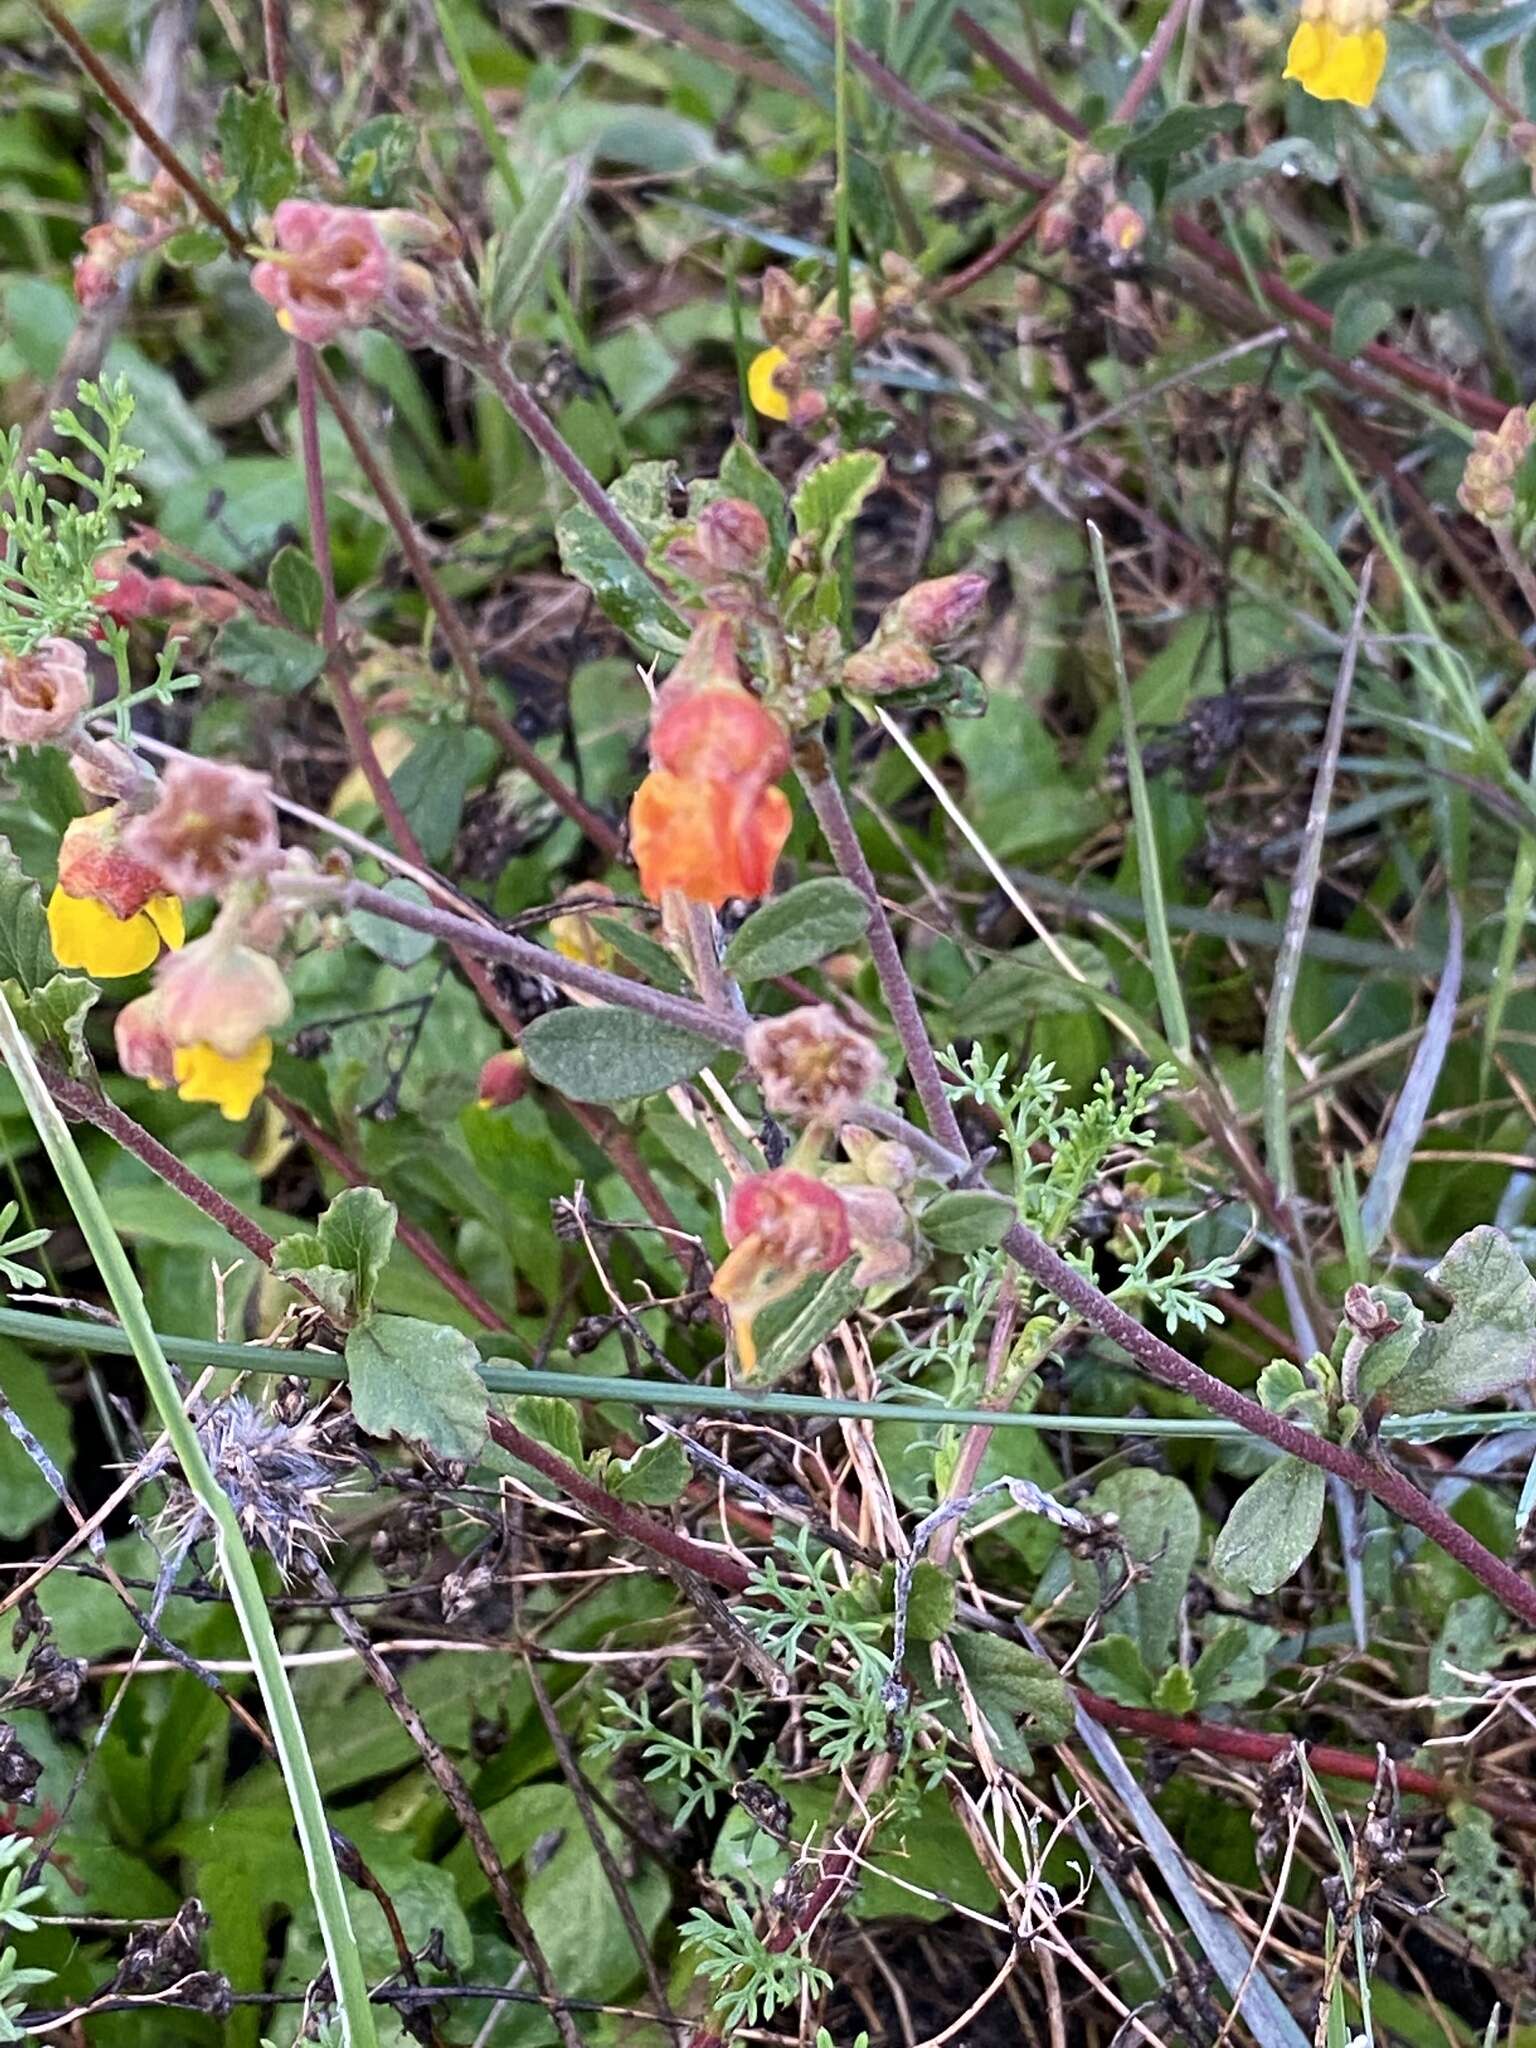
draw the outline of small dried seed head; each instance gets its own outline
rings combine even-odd
[[[271,1555],[286,1581],[297,1566],[324,1557],[330,1546],[327,1500],[337,1492],[338,1480],[332,1465],[319,1452],[319,1440],[312,1418],[290,1426],[240,1394],[229,1396],[205,1416],[197,1429],[203,1448],[248,1540]],[[200,1503],[181,1482],[174,1480],[162,1520],[169,1541],[188,1544],[207,1532],[208,1522]]]
[[[1516,506],[1514,479],[1531,448],[1532,428],[1529,410],[1518,407],[1511,410],[1496,431],[1476,433],[1458,491],[1458,501],[1471,516],[1492,527],[1510,520]]]

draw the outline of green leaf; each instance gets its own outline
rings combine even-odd
[[[1211,1558],[1211,1570],[1231,1587],[1262,1594],[1272,1593],[1289,1579],[1316,1545],[1325,1503],[1325,1474],[1322,1468],[1283,1454],[1239,1498],[1218,1536]]]
[[[1133,1561],[1146,1572],[1112,1608],[1115,1626],[1135,1639],[1148,1672],[1161,1672],[1168,1662],[1180,1605],[1184,1598],[1200,1541],[1199,1511],[1187,1485],[1167,1473],[1132,1469],[1111,1474],[1095,1489],[1089,1504],[1095,1513],[1113,1512],[1118,1518],[1120,1535]],[[1085,1588],[1096,1575],[1079,1571],[1079,1586]]]
[[[38,886],[22,867],[7,839],[0,837],[0,982],[14,982],[24,996],[31,996],[57,976],[60,971],[50,943]]]
[[[364,121],[343,141],[336,157],[347,186],[347,197],[356,203],[372,206],[388,205],[403,174],[416,163],[418,124],[402,114],[381,114]]]
[[[1437,1731],[1456,1724],[1477,1702],[1480,1692],[1473,1681],[1476,1675],[1491,1671],[1519,1645],[1509,1641],[1509,1618],[1499,1602],[1485,1593],[1456,1600],[1448,1611],[1429,1656],[1427,1686]]]
[[[518,1428],[552,1450],[567,1462],[581,1469],[586,1463],[582,1442],[580,1417],[574,1403],[557,1396],[525,1395],[517,1398],[513,1406],[513,1418]]]
[[[0,1386],[8,1403],[64,1477],[68,1476],[73,1450],[70,1412],[54,1389],[47,1368],[7,1344],[0,1348]],[[19,1540],[58,1508],[55,1491],[8,1427],[0,1422],[0,1539]]]
[[[1189,1714],[1196,1704],[1197,1694],[1191,1673],[1180,1664],[1173,1664],[1162,1673],[1154,1690],[1153,1704],[1160,1711],[1181,1716]]]
[[[907,1607],[907,1633],[911,1642],[932,1644],[945,1636],[953,1626],[957,1601],[957,1586],[951,1574],[925,1559],[919,1561],[913,1572]],[[894,1616],[896,1566],[889,1563],[882,1566],[875,1589],[880,1611]]]
[[[370,1313],[375,1290],[392,1248],[397,1220],[397,1209],[372,1187],[356,1187],[342,1191],[322,1214],[314,1231],[294,1233],[280,1240],[274,1248],[272,1270],[281,1277],[297,1274],[319,1295],[330,1314],[344,1322],[360,1321]]]
[[[964,1254],[997,1245],[1018,1218],[1014,1200],[991,1189],[948,1191],[924,1205],[918,1220],[923,1235],[938,1250]]]
[[[161,253],[172,268],[193,269],[214,261],[224,254],[227,246],[221,233],[209,226],[198,226],[185,229],[170,238],[162,247]]]
[[[763,905],[744,922],[727,948],[723,961],[728,972],[739,981],[758,980],[795,972],[859,941],[867,927],[871,909],[862,892],[853,884],[835,876],[803,882]]]
[[[466,794],[496,758],[494,745],[478,730],[445,724],[422,731],[390,779],[391,787],[429,863],[443,862],[449,856],[460,827]]]
[[[14,1012],[34,1044],[49,1044],[61,1055],[69,1072],[77,1079],[94,1080],[96,1069],[85,1035],[86,1018],[101,993],[94,982],[76,975],[56,974],[31,995],[22,994],[14,981],[6,984]]]
[[[436,942],[431,935],[400,924],[382,914],[362,908],[354,908],[347,915],[348,930],[375,956],[402,970],[412,967],[431,952]],[[383,885],[383,893],[418,907],[427,907],[431,900],[421,885],[406,877],[393,877]]]
[[[1120,1705],[1145,1708],[1153,1705],[1154,1683],[1135,1642],[1123,1633],[1113,1633],[1092,1644],[1083,1654],[1076,1668],[1077,1675],[1093,1691]]]
[[[949,1639],[979,1705],[994,1728],[1009,1726],[1016,1717],[1027,1716],[1041,1739],[1051,1743],[1065,1739],[1074,1725],[1075,1712],[1070,1690],[1054,1666],[1008,1638],[969,1629],[954,1630]]]
[[[563,569],[590,590],[604,614],[643,647],[669,654],[681,653],[689,635],[686,624],[658,592],[646,569],[634,561],[585,505],[572,505],[557,523],[556,537]],[[610,490],[612,501],[646,541],[674,524],[668,499],[675,465],[667,461],[635,464]]]
[[[859,1261],[852,1259],[820,1280],[812,1280],[785,1301],[765,1310],[756,1323],[758,1354],[752,1385],[772,1388],[796,1369],[855,1310],[864,1292],[852,1279]]]
[[[1536,1281],[1507,1236],[1491,1225],[1481,1225],[1459,1238],[1428,1277],[1452,1302],[1451,1312],[1439,1323],[1428,1325],[1404,1370],[1378,1388],[1393,1411],[1406,1414],[1467,1406],[1522,1386],[1533,1374],[1532,1330],[1536,1328]]]
[[[478,1370],[479,1356],[471,1340],[452,1328],[398,1315],[375,1315],[349,1333],[345,1353],[355,1419],[364,1432],[377,1437],[399,1436],[422,1443],[441,1457],[472,1462],[479,1454],[486,1439],[486,1391]]]
[[[533,1020],[524,1031],[522,1045],[534,1076],[572,1101],[601,1103],[623,1101],[658,1093],[690,1077],[719,1054],[719,1047],[696,1034],[637,1012],[617,1007],[574,1007],[550,1012]]]
[[[324,649],[316,642],[283,628],[267,625],[243,613],[228,621],[220,630],[210,652],[210,665],[254,686],[283,695],[295,694],[314,680],[324,666]]]
[[[1370,1291],[1372,1301],[1400,1326],[1364,1349],[1357,1371],[1354,1398],[1362,1406],[1404,1372],[1422,1339],[1426,1325],[1423,1312],[1405,1293],[1392,1289],[1374,1286]],[[1335,1345],[1335,1357],[1341,1360],[1353,1331],[1345,1324]]]
[[[268,590],[286,619],[300,633],[311,637],[319,631],[323,614],[323,584],[318,570],[304,549],[290,543],[277,552],[268,571]]]
[[[1455,1823],[1443,1843],[1437,1868],[1445,1892],[1436,1910],[1474,1944],[1488,1963],[1498,1968],[1514,1968],[1536,1937],[1536,1922],[1527,1903],[1518,1868],[1496,1840],[1492,1818],[1485,1810],[1468,1804],[1450,1808]]]
[[[1196,148],[1213,137],[1237,129],[1246,117],[1246,109],[1238,103],[1203,105],[1189,103],[1175,107],[1133,135],[1118,152],[1122,170],[1146,170],[1165,163],[1184,151]]]
[[[1268,1655],[1279,1639],[1279,1631],[1244,1620],[1230,1620],[1218,1627],[1208,1640],[1192,1671],[1196,1705],[1202,1709],[1218,1704],[1232,1706],[1244,1704],[1262,1690],[1268,1680]]]
[[[686,1451],[675,1436],[663,1435],[640,1447],[628,1460],[611,1462],[604,1475],[606,1487],[620,1499],[642,1505],[665,1506],[678,1500],[686,1487],[692,1470]]]
[[[616,917],[587,913],[593,928],[618,956],[641,971],[652,985],[672,993],[682,994],[688,991],[688,985],[673,955],[646,932],[636,930]]]
[[[498,334],[509,330],[522,304],[558,250],[586,191],[586,165],[579,160],[560,160],[547,165],[534,180],[512,222],[494,236],[488,250],[484,289],[489,323]]]
[[[1335,309],[1331,341],[1334,353],[1347,360],[1359,354],[1382,333],[1393,317],[1395,310],[1389,301],[1372,292],[1366,284],[1356,284],[1348,287],[1342,294]]]
[[[843,536],[872,492],[880,486],[884,476],[884,458],[870,450],[854,450],[835,456],[811,470],[795,493],[791,505],[796,531],[802,541],[814,544],[823,563],[831,561]]]
[[[299,177],[274,88],[263,84],[250,91],[231,86],[221,101],[215,131],[225,174],[235,181],[234,210],[248,222],[258,213],[268,212],[296,189]]]

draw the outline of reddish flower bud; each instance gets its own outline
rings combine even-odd
[[[58,857],[58,885],[70,897],[94,900],[104,905],[116,919],[126,920],[143,911],[152,898],[171,893],[158,869],[131,851],[123,842],[123,814],[120,806],[113,806],[72,822],[63,834]]]
[[[117,290],[119,269],[122,257],[116,232],[110,225],[102,224],[87,229],[82,238],[84,248],[73,264],[73,284],[77,301],[84,311],[94,311],[109,300]]]
[[[195,759],[177,759],[167,765],[154,807],[126,824],[123,845],[158,870],[170,889],[183,898],[221,894],[234,880],[266,871],[280,855],[277,819],[267,776],[244,768]]]
[[[1114,251],[1121,254],[1128,254],[1140,246],[1146,236],[1146,223],[1137,211],[1124,201],[1118,201],[1106,211],[1100,229],[1101,235]]]
[[[912,639],[899,636],[882,642],[878,637],[846,659],[843,665],[841,679],[844,687],[863,697],[926,686],[940,675],[940,664],[928,650]]]
[[[175,1084],[174,1057],[176,1049],[166,1031],[157,995],[152,992],[125,1005],[116,1016],[114,1033],[119,1065],[124,1073],[147,1081],[156,1088],[169,1088]]]
[[[830,1005],[807,1005],[780,1017],[756,1020],[746,1031],[745,1052],[758,1077],[765,1105],[772,1113],[802,1121],[838,1125],[881,1080],[886,1066],[874,1043],[848,1025]]]
[[[328,343],[341,333],[369,326],[396,277],[396,259],[381,233],[377,217],[370,211],[290,198],[279,205],[272,219],[277,248],[252,268],[251,286],[275,308],[279,325],[297,339],[317,345]]]
[[[916,1271],[920,1258],[915,1227],[899,1197],[887,1188],[864,1184],[840,1184],[839,1191],[849,1223],[851,1246],[861,1260],[852,1277],[861,1288],[898,1286]]]
[[[73,730],[90,702],[91,692],[84,651],[69,640],[50,636],[25,655],[0,654],[0,742],[10,746],[33,745],[58,740]]]
[[[226,939],[216,930],[177,954],[165,956],[159,969],[156,994],[165,1033],[176,1048],[204,1045],[224,1059],[240,1059],[291,1015],[292,999],[281,972],[271,957],[239,942]]]
[[[170,576],[151,576],[130,561],[126,548],[111,548],[96,559],[95,575],[104,588],[97,602],[102,612],[124,627],[141,618],[185,620],[189,623],[223,624],[238,613],[241,605],[233,593],[211,584],[193,585]]]
[[[530,1084],[526,1058],[520,1050],[508,1049],[488,1057],[482,1068],[477,1093],[479,1108],[486,1110],[504,1108],[521,1099]]]
[[[980,610],[989,589],[989,579],[979,571],[967,571],[920,583],[908,590],[892,609],[893,622],[921,645],[932,649],[954,638]]]
[[[744,690],[711,690],[661,703],[651,731],[651,755],[658,768],[697,781],[730,780],[746,776],[763,783],[777,778],[789,766],[790,750],[785,729],[757,700]]]
[[[695,527],[696,541],[701,557],[710,568],[723,575],[750,575],[762,567],[768,553],[771,538],[767,522],[761,512],[746,500],[723,498],[711,501],[702,509]]]

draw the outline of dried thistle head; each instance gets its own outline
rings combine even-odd
[[[233,1394],[209,1411],[197,1426],[203,1449],[249,1543],[269,1553],[286,1582],[297,1567],[328,1554],[331,1539],[326,1501],[338,1490],[337,1474],[325,1453],[312,1415],[293,1423],[284,1422],[243,1395]],[[172,1476],[159,1530],[164,1541],[183,1548],[211,1532],[207,1513],[185,1484]]]

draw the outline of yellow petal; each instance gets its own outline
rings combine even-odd
[[[1325,19],[1299,23],[1291,41],[1284,77],[1296,79],[1309,94],[1322,100],[1341,100],[1360,107],[1371,105],[1384,68],[1387,51],[1386,34],[1379,28],[1343,33]]]
[[[788,360],[784,350],[771,346],[755,356],[748,369],[748,389],[751,402],[757,412],[767,418],[782,422],[789,418],[789,401],[779,389],[776,380],[777,372]]]
[[[172,894],[159,894],[150,898],[145,907],[144,913],[153,923],[166,947],[178,951],[185,943],[185,925],[182,902]]]
[[[243,1121],[261,1092],[274,1054],[271,1039],[264,1036],[238,1058],[229,1058],[202,1042],[176,1049],[173,1062],[179,1097],[189,1103],[205,1102],[215,1104],[229,1121]]]
[[[142,912],[121,920],[95,898],[73,897],[56,887],[48,905],[47,919],[53,951],[61,967],[82,971],[95,978],[119,978],[139,973],[153,963],[160,951],[160,934],[151,918]]]

